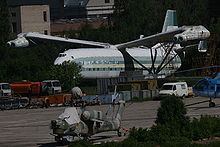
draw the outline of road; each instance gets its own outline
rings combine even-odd
[[[55,108],[41,109],[26,109],[14,110],[0,111],[0,142],[1,146],[31,147],[42,146],[54,146],[58,145],[54,142],[54,137],[50,135],[51,131],[50,132],[49,126],[50,120],[56,119],[60,114],[64,111],[65,107],[53,107]],[[126,108],[124,113],[122,122],[122,126],[126,128],[131,128],[135,126],[136,128],[143,127],[143,128],[150,127],[154,124],[156,117],[157,110],[160,105],[160,101],[145,101],[147,102],[133,103],[126,103]],[[220,99],[215,99],[216,107],[212,108],[208,108],[208,103],[204,103],[187,107],[187,115],[191,118],[195,117],[197,118],[202,115],[206,115],[220,116]],[[94,135],[91,139],[92,142],[97,143],[105,141],[118,141],[123,139],[127,136],[118,138],[116,132],[110,131],[112,132],[106,132]],[[207,98],[187,98],[184,100],[185,104],[189,104],[201,101],[207,100]],[[104,105],[100,106],[89,106],[88,109],[103,110],[105,113],[110,105]],[[109,112],[109,118],[111,115]]]

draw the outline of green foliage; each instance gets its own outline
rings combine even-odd
[[[220,135],[220,118],[210,116],[204,115],[206,116],[201,116],[201,118],[199,119],[194,118],[194,119],[190,124],[190,135],[192,136],[187,136],[193,140],[196,140],[218,136]]]
[[[6,41],[8,41],[9,40],[10,32],[9,14],[9,12],[6,0],[1,0],[0,3],[0,62],[1,62],[5,54],[4,49],[5,51],[6,45]],[[0,71],[2,70],[1,68]],[[1,71],[0,73],[1,74]],[[1,79],[1,76],[0,77]]]
[[[185,137],[171,137],[170,139],[165,141],[161,146],[162,147],[187,147],[191,146],[191,144],[190,140]]]
[[[130,132],[129,137],[134,139],[138,141],[139,142],[146,142],[147,140],[145,139],[148,139],[149,133],[147,128],[143,129],[143,128],[136,129],[134,126]]]
[[[48,78],[51,79],[56,79],[60,80],[62,88],[65,90],[69,90],[77,85],[80,81],[82,77],[80,73],[81,69],[80,68],[76,63],[72,62],[64,62],[60,65],[55,65],[51,66],[49,71],[48,72]]]
[[[154,125],[149,129],[145,129],[141,128],[137,129],[133,128],[132,129],[130,133],[129,138],[131,138],[136,140],[139,142],[147,142],[151,144],[163,144],[171,142],[176,139],[177,140],[182,138],[189,141],[189,139],[188,139],[182,135],[182,131],[181,130],[178,126],[178,125],[173,124],[169,124],[163,125],[157,124],[159,125]]]
[[[156,122],[158,124],[168,124],[172,123],[173,124],[178,124],[182,126],[186,125],[188,122],[188,117],[185,116],[187,112],[186,113],[186,108],[184,104],[180,98],[173,96],[169,96],[161,101],[161,105],[159,109],[158,110]]]
[[[9,12],[6,0],[1,0],[0,3],[0,43],[1,47],[2,45],[6,46],[4,44],[7,40],[8,42],[10,30],[9,16]]]
[[[70,144],[69,147],[90,147],[94,145],[88,141],[82,140],[78,141],[75,142]]]

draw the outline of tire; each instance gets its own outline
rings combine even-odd
[[[55,136],[55,141],[56,141],[58,145],[67,145],[68,143],[69,142],[65,139],[59,136]]]
[[[209,105],[209,107],[215,107],[215,103],[214,102],[210,102]]]
[[[182,99],[185,99],[186,98],[185,93],[182,97]]]
[[[45,104],[45,108],[48,108],[50,105],[49,100],[47,99]]]
[[[122,134],[118,129],[117,134],[119,138],[120,136],[121,138]]]

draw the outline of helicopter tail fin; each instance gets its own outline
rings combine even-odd
[[[121,121],[123,112],[124,112],[125,106],[125,101],[124,100],[120,100],[119,103],[120,103],[118,112],[116,116],[116,120],[117,118],[120,122]]]
[[[162,31],[163,32],[164,32],[174,29],[178,28],[177,23],[177,21],[176,10],[167,10],[163,26]]]

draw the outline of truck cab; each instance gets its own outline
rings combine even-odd
[[[188,87],[186,82],[177,82],[175,83],[164,83],[159,92],[159,95],[162,96],[173,95],[181,97],[185,97],[188,96]]]
[[[49,95],[54,94],[62,93],[61,92],[61,86],[59,80],[45,80],[43,81],[42,82],[42,88],[43,92],[47,92]]]
[[[10,96],[11,94],[11,88],[9,84],[10,83],[0,83],[0,96]]]

